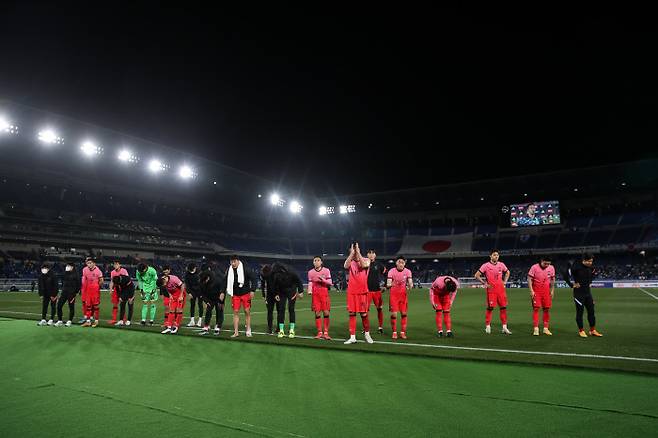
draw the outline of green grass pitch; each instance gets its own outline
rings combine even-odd
[[[36,327],[34,320],[40,317],[40,303],[37,294],[0,292],[0,343],[2,347],[0,407],[5,412],[2,423],[6,436],[134,436],[146,434],[213,436],[432,436],[453,435],[528,436],[532,434],[568,436],[652,436],[658,428],[658,302],[656,289],[595,289],[598,324],[604,338],[577,338],[570,290],[557,290],[551,325],[554,337],[531,337],[531,316],[527,289],[508,289],[510,337],[500,334],[496,310],[492,335],[483,334],[484,298],[481,289],[466,289],[459,292],[453,308],[454,339],[435,338],[434,318],[425,289],[410,292],[408,341],[392,341],[386,308],[384,336],[374,333],[375,344],[342,345],[348,332],[343,294],[332,294],[332,342],[308,339],[316,333],[308,296],[297,304],[297,340],[261,335],[230,340],[227,329],[219,337],[201,338],[185,327],[179,335],[159,335],[159,328],[113,328],[105,324],[111,308],[107,294],[103,294],[101,328]],[[265,307],[257,295],[254,305],[253,331],[265,332]],[[371,311],[371,324],[376,327],[376,313]],[[231,317],[227,314],[224,329],[230,328]],[[134,315],[141,315],[139,302]]]

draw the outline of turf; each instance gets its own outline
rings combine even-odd
[[[292,339],[258,335],[251,339],[242,336],[237,340],[255,343],[269,343],[328,349],[362,350],[370,352],[495,361],[503,361],[641,372],[658,374],[658,300],[637,289],[600,289],[594,291],[599,329],[605,337],[581,339],[576,336],[575,311],[569,289],[557,290],[552,316],[551,326],[554,336],[531,337],[531,315],[527,289],[509,289],[509,325],[514,334],[510,336],[501,335],[497,311],[494,315],[494,334],[488,335],[483,334],[484,300],[482,289],[463,289],[459,294],[453,306],[453,329],[457,336],[453,339],[439,339],[435,337],[434,313],[429,304],[426,290],[415,290],[410,293],[408,340],[391,341],[388,313],[385,308],[385,335],[375,334],[376,314],[372,310],[370,314],[373,336],[377,343],[371,346],[363,342],[345,347],[340,340],[347,336],[347,318],[344,294],[332,294],[331,332],[336,340],[331,342],[300,338]],[[39,317],[40,303],[37,295],[28,293],[0,293],[0,315],[34,319]],[[310,338],[316,334],[309,298],[306,297],[297,304],[297,335]],[[265,309],[262,300],[257,297],[254,303],[253,328],[256,332],[265,332]],[[109,317],[110,307],[108,296],[104,294],[101,306],[104,325]],[[130,329],[111,329],[126,331],[159,331],[159,327],[147,328],[133,325]],[[227,315],[224,329],[231,329],[231,316]],[[225,330],[219,339],[227,342],[230,330]],[[181,334],[196,335],[196,331],[184,328]],[[592,356],[614,356],[634,359],[613,359]],[[140,315],[141,303],[137,303],[134,315]],[[158,307],[158,319],[162,319],[162,308]],[[658,296],[655,290],[646,290]],[[45,330],[57,330],[46,326]]]
[[[36,327],[33,321],[0,319],[0,343],[5,353],[0,365],[3,377],[0,395],[3,431],[8,436],[53,436],[88,437],[157,435],[176,436],[401,436],[480,435],[513,437],[534,435],[583,436],[652,436],[658,426],[658,376],[590,370],[391,355],[373,355],[358,351],[343,351],[243,342],[215,342],[211,339],[186,336],[162,336],[140,330],[61,328]]]

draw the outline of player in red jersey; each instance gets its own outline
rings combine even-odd
[[[475,274],[475,278],[482,283],[486,290],[486,297],[487,305],[485,317],[485,333],[491,334],[491,320],[494,307],[498,304],[500,311],[500,317],[502,325],[502,334],[512,335],[512,333],[507,326],[507,304],[508,304],[505,286],[509,278],[510,273],[505,264],[499,261],[500,253],[495,249],[491,251],[489,262],[483,264]]]

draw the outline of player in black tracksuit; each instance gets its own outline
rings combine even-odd
[[[273,316],[274,310],[277,306],[276,295],[274,289],[268,287],[267,279],[263,275],[261,271],[261,289],[262,295],[265,300],[266,307],[267,311],[267,317],[268,333],[271,334],[273,333]]]
[[[288,305],[290,327],[289,338],[295,338],[295,324],[296,320],[295,305],[297,298],[301,298],[303,293],[303,284],[300,277],[292,267],[275,261],[272,265],[264,265],[260,273],[265,281],[266,294],[273,294],[277,309],[277,320],[279,327],[279,332],[278,337],[286,336],[284,329],[286,302]]]
[[[579,331],[579,336],[583,337],[587,337],[583,327],[583,316],[584,310],[587,310],[588,323],[590,327],[589,335],[598,337],[603,336],[595,329],[596,323],[594,301],[591,291],[591,286],[594,270],[592,266],[594,257],[590,254],[583,254],[582,261],[574,263],[564,274],[564,278],[568,285],[573,288],[573,293],[576,310],[576,320]]]
[[[63,317],[63,307],[67,302],[69,309],[69,317],[66,323],[67,328],[71,326],[74,315],[75,305],[75,299],[81,290],[81,276],[75,267],[73,263],[67,263],[62,280],[62,292],[57,304],[57,309],[58,323],[55,325],[62,325]]]
[[[226,293],[225,288],[226,281],[224,277],[216,274],[208,270],[205,270],[199,274],[200,283],[199,284],[200,296],[206,306],[205,313],[204,327],[200,335],[207,335],[209,332],[209,327],[212,315],[214,309],[215,315],[216,323],[214,331],[214,335],[219,335],[224,321],[224,305]]]
[[[120,307],[119,312],[120,314],[119,319],[116,325],[120,326],[124,325],[129,326],[133,315],[134,305],[135,286],[130,276],[122,275],[113,277],[112,281],[119,298]],[[124,323],[126,304],[128,305],[128,315]]]
[[[55,311],[58,293],[59,293],[58,285],[58,281],[50,265],[44,264],[41,268],[41,273],[38,279],[38,292],[42,299],[42,319],[37,325],[43,326],[44,325],[52,325],[55,317]],[[46,316],[49,304],[51,312],[50,315],[50,320],[46,321]]]
[[[187,326],[192,328],[195,324],[194,317],[195,319],[195,310],[198,305],[198,311],[199,317],[196,326],[201,328],[204,314],[204,303],[201,295],[200,284],[200,273],[195,263],[191,263],[187,267],[184,278],[185,287],[190,299],[190,321]]]

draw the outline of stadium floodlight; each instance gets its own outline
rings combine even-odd
[[[157,159],[153,159],[149,162],[148,167],[149,171],[153,173],[157,173],[163,170],[164,170],[164,166],[162,162]]]
[[[339,208],[339,213],[342,214],[347,214],[348,212],[348,207],[345,205],[340,205]]]
[[[118,159],[123,162],[127,162],[136,163],[140,159],[129,150],[127,149],[122,149],[118,154]]]
[[[262,194],[258,194],[257,196],[259,199],[262,198]]]
[[[50,129],[46,129],[38,132],[38,139],[42,142],[46,144],[61,144],[64,142],[62,137],[59,136],[54,130]]]
[[[300,213],[302,211],[303,207],[298,201],[292,201],[290,204],[289,208],[291,213],[296,214]]]
[[[90,141],[86,141],[84,142],[83,142],[80,148],[84,155],[91,157],[102,154],[103,150],[103,148]]]
[[[273,205],[277,206],[281,206],[283,202],[283,201],[280,196],[276,193],[273,193],[270,197],[270,203]]]
[[[0,117],[0,133],[4,132],[5,133],[16,134],[18,131],[18,127],[3,117]]]
[[[197,175],[196,174],[193,169],[189,166],[188,165],[184,165],[179,169],[179,174],[180,178],[185,179],[189,179],[193,178]]]
[[[320,206],[318,209],[318,214],[322,216],[327,214],[327,207],[325,206]]]

